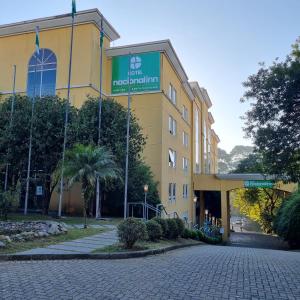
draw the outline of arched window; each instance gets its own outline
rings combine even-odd
[[[51,50],[47,49],[40,49],[39,54],[34,53],[29,61],[28,70],[27,92],[27,96],[32,97],[36,97],[51,96],[56,94],[56,77],[57,63],[56,56]]]

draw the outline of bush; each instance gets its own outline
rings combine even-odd
[[[199,241],[202,241],[209,244],[218,244],[222,242],[222,237],[221,235],[212,237],[205,235],[205,233],[203,231],[199,230],[197,230],[197,236]]]
[[[162,231],[162,235],[164,238],[168,238],[168,224],[166,219],[163,219],[159,217],[156,217],[152,219],[154,221],[158,223],[161,227]]]
[[[181,237],[187,239],[191,238],[191,230],[190,230],[186,228],[185,228],[181,236],[183,236]]]
[[[190,233],[190,238],[196,240],[198,240],[198,235],[196,230],[191,230]]]
[[[146,226],[149,240],[154,241],[155,241],[161,238],[162,236],[162,229],[161,225],[157,223],[157,222],[153,220],[150,220],[146,222]]]
[[[117,227],[117,231],[119,239],[120,242],[124,244],[124,245],[127,249],[131,249],[137,240],[142,240],[147,239],[147,232],[146,225],[141,221],[137,219],[132,218],[128,218],[120,223]]]
[[[183,220],[179,218],[175,218],[175,219],[177,226],[178,232],[178,236],[181,236],[182,235],[185,228],[185,226]]]
[[[275,219],[273,227],[275,232],[280,236],[287,240],[289,244],[292,248],[296,248],[300,247],[300,193],[298,192],[293,194],[284,200],[279,208],[278,213]]]
[[[175,219],[167,219],[168,228],[168,232],[167,237],[169,239],[174,239],[178,238],[178,232],[177,221],[176,223]]]

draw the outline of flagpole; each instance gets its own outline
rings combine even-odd
[[[128,101],[127,120],[127,124],[126,143],[126,156],[125,175],[125,180],[124,199],[124,219],[128,218],[127,217],[127,206],[128,200],[127,202],[128,182],[128,165],[129,149],[129,145],[130,125],[130,121],[131,101],[131,89],[130,84],[131,76],[130,71],[131,53],[129,53],[128,62]]]
[[[102,111],[102,83],[103,71],[102,69],[103,63],[103,20],[101,17],[100,41],[100,78],[99,91],[100,95],[99,97],[98,124],[98,147],[100,146],[101,142],[101,131]],[[101,217],[101,198],[100,181],[99,176],[97,176],[96,183],[96,219],[102,218]]]
[[[15,89],[16,81],[16,65],[14,65],[13,68],[13,95],[11,105],[10,120],[9,127],[9,131],[11,135],[12,124],[13,120],[14,106],[16,93]],[[8,176],[9,166],[8,157],[7,160],[5,175],[4,190],[5,191],[7,191],[8,180]],[[10,151],[10,146],[9,146],[7,155]]]
[[[62,206],[63,198],[63,193],[64,173],[64,169],[65,153],[67,141],[68,118],[69,116],[70,95],[71,76],[72,66],[73,43],[74,29],[74,23],[75,15],[74,6],[72,9],[72,15],[71,36],[71,40],[70,51],[69,64],[68,81],[68,85],[67,100],[65,114],[64,135],[63,147],[62,158],[61,177],[60,184],[59,203],[58,212],[58,217],[61,217]]]
[[[24,215],[27,215],[28,205],[29,190],[30,176],[31,163],[32,149],[33,128],[34,108],[35,107],[36,93],[37,72],[37,68],[39,51],[39,39],[38,37],[39,29],[40,28],[36,27],[36,41],[35,62],[34,83],[34,90],[33,97],[31,103],[31,116],[30,131],[29,144],[28,161],[27,170],[26,185],[26,189],[24,207]]]

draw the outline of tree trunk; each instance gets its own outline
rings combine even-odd
[[[81,196],[83,201],[84,207],[83,206],[84,214],[84,227],[86,230],[87,226],[87,202],[85,198],[85,194],[83,190],[82,189]]]

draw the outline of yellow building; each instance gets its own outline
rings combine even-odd
[[[102,20],[104,31],[103,76],[103,96],[113,98],[123,105],[127,106],[128,83],[130,81],[132,110],[137,117],[147,139],[147,143],[143,155],[145,161],[151,168],[159,185],[160,198],[168,213],[176,213],[190,224],[203,222],[205,206],[204,191],[220,191],[222,196],[220,201],[222,221],[226,239],[228,232],[229,205],[225,194],[229,191],[224,180],[212,175],[218,173],[218,154],[217,150],[219,139],[212,127],[214,119],[209,110],[212,105],[208,92],[196,82],[189,82],[188,77],[170,41],[167,40],[116,47],[111,47],[111,43],[121,37],[97,9],[77,12],[75,19],[73,62],[71,85],[71,104],[79,108],[84,102],[88,95],[99,96],[100,76],[100,25]],[[71,14],[50,17],[0,26],[0,93],[6,96],[12,94],[12,79],[13,65],[17,66],[16,93],[29,94],[33,93],[32,82],[36,71],[40,84],[38,90],[38,96],[55,94],[62,98],[67,97],[68,70],[71,26]],[[80,208],[80,202],[77,198],[78,193],[74,189],[64,197],[64,211],[73,211]],[[38,59],[34,56],[35,48],[35,26],[40,28],[40,55]],[[54,196],[50,206],[55,209],[58,201]]]

